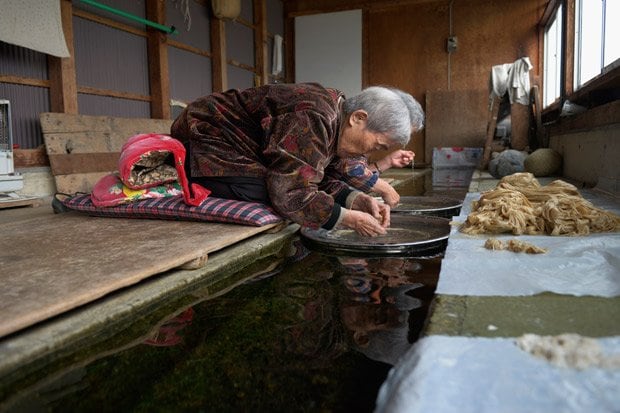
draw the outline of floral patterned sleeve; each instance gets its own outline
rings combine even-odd
[[[319,185],[323,180],[325,167],[331,158],[330,152],[335,144],[333,124],[316,111],[309,110],[289,113],[263,121],[263,128],[267,130],[272,137],[263,153],[267,168],[266,181],[272,204],[279,213],[302,225],[314,228],[331,228],[340,218],[341,208],[333,196],[319,189]],[[346,194],[351,192],[341,183],[341,189],[332,188],[338,195],[342,193]]]
[[[337,158],[330,164],[325,173],[330,176],[346,183],[356,189],[365,192],[370,192],[372,188],[376,183],[379,177],[378,173],[369,169],[368,166],[368,161],[366,157],[360,156],[361,157],[345,158]]]

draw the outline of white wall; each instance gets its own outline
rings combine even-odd
[[[295,82],[317,82],[328,87],[333,87],[342,91],[349,97],[358,94],[362,89],[362,13],[360,9],[351,11],[295,17]]]

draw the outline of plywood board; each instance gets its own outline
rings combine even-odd
[[[0,282],[2,286],[0,293],[0,337],[14,332],[92,301],[118,289],[134,284],[146,278],[186,264],[200,262],[210,253],[262,232],[272,229],[278,224],[255,227],[228,224],[92,217],[73,212],[35,218],[24,221],[0,224],[1,237],[0,242]]]
[[[456,90],[454,91],[427,91],[426,96],[426,136],[425,159],[432,160],[432,152],[434,147],[484,147],[488,117],[489,94],[484,90]]]
[[[162,119],[122,118],[114,117],[79,115],[56,113],[41,113],[40,118],[47,154],[49,155],[51,171],[55,179],[57,192],[72,194],[78,192],[90,192],[93,186],[100,177],[117,170],[120,151],[124,143],[132,136],[142,133],[155,133],[170,134],[171,119]]]

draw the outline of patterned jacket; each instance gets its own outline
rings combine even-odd
[[[331,228],[338,222],[347,198],[353,192],[343,180],[362,189],[375,184],[376,176],[367,170],[365,158],[342,160],[335,156],[341,121],[341,101],[345,96],[339,91],[316,84],[274,84],[243,90],[231,90],[202,97],[191,103],[175,121],[171,129],[171,135],[183,143],[188,151],[187,173],[192,177],[248,176],[264,178],[272,204],[278,213],[304,226]],[[352,170],[358,176],[347,176]]]

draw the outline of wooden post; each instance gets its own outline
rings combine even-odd
[[[212,59],[212,86],[213,92],[221,92],[227,89],[227,64],[226,47],[225,24],[222,20],[212,16],[210,20],[211,47]]]
[[[50,84],[50,111],[55,112],[77,114],[78,110],[77,90],[73,35],[72,20],[72,4],[70,0],[62,0],[60,3],[62,24],[66,43],[70,54],[69,58],[61,58],[48,55],[48,73]]]
[[[285,52],[284,61],[286,82],[291,83],[295,82],[295,47],[295,19],[287,14],[286,10],[289,6],[289,2],[285,2],[284,32],[284,48]]]
[[[167,35],[158,30],[147,26],[147,46],[148,60],[149,80],[151,100],[150,104],[151,112],[151,117],[157,119],[169,119],[171,116],[169,78],[167,40]],[[161,24],[165,24],[165,2],[158,0],[146,0],[146,18]]]
[[[483,153],[483,157],[482,162],[480,166],[481,169],[487,169],[491,156],[492,146],[496,128],[499,109],[501,102],[501,97],[494,96],[489,109],[489,114],[487,126],[487,134]]]
[[[267,11],[266,0],[253,0],[254,24],[254,36],[255,64],[256,74],[258,78],[257,86],[264,85],[269,83],[268,55],[267,32]]]
[[[510,148],[520,151],[524,151],[528,147],[529,141],[530,113],[531,113],[530,104],[524,105],[517,102],[511,103],[511,133]]]

